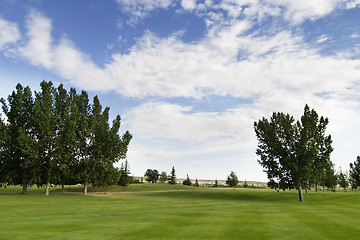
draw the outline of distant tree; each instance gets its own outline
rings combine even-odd
[[[349,175],[351,187],[353,190],[357,190],[359,188],[360,184],[360,156],[358,156],[356,160],[352,163],[350,163],[350,168]]]
[[[344,173],[340,168],[340,170],[338,174],[338,182],[341,188],[342,187],[344,190],[345,192],[346,190],[349,186],[348,175],[345,171]]]
[[[334,167],[332,166],[328,166],[325,170],[325,180],[324,185],[330,190],[334,192],[337,184],[337,178]]]
[[[130,170],[129,165],[127,159],[126,159],[124,163],[121,163],[121,167],[119,171],[119,179],[118,184],[122,186],[127,186],[130,182]]]
[[[196,178],[194,185],[194,186],[199,187],[198,179]]]
[[[304,109],[304,113],[300,121],[295,121],[293,117],[288,114],[274,112],[270,120],[263,118],[253,124],[258,141],[258,147],[255,153],[260,156],[259,164],[264,167],[270,181],[277,182],[279,186],[282,190],[296,188],[299,194],[299,201],[303,201],[303,189],[308,189],[312,184],[320,182],[321,176],[327,166],[331,165],[330,155],[333,150],[331,146],[332,141],[330,135],[325,135],[326,127],[328,123],[328,119],[323,117],[319,117],[314,109],[311,110],[307,104]]]
[[[166,172],[164,171],[162,171],[159,177],[159,182],[161,183],[165,183],[167,181],[168,177]]]
[[[244,188],[247,188],[248,186],[247,181],[245,179]]]
[[[173,165],[169,178],[167,179],[169,179],[168,182],[170,184],[176,184],[176,180],[175,169]]]
[[[226,183],[229,187],[233,187],[235,189],[238,185],[239,181],[237,176],[235,172],[231,171],[230,175],[228,176],[227,177]]]
[[[146,181],[153,183],[156,183],[159,177],[159,175],[158,170],[154,169],[153,170],[151,169],[147,169],[147,170],[144,175],[146,177]]]
[[[187,173],[187,178],[183,181],[183,185],[188,185],[188,186],[192,185],[192,183]]]
[[[219,180],[215,179],[214,187],[218,187],[219,186],[218,181]]]

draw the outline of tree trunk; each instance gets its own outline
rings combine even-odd
[[[49,195],[49,191],[50,183],[51,182],[47,181],[45,191],[45,195],[48,196]]]
[[[27,187],[28,187],[27,183],[23,183],[23,186],[21,194],[27,194]]]
[[[87,179],[84,183],[84,186],[83,195],[87,195],[87,188],[88,187],[87,183],[88,185],[87,181]]]
[[[62,184],[62,194],[64,194],[64,184]]]
[[[299,197],[299,201],[302,202],[303,202],[303,194],[301,186],[298,190]]]

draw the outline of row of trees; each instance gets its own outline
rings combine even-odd
[[[22,193],[26,194],[28,185],[46,186],[44,194],[49,195],[49,184],[63,185],[78,183],[84,184],[84,195],[86,195],[88,184],[103,185],[112,184],[118,171],[112,164],[125,158],[132,135],[127,131],[120,137],[119,132],[121,120],[119,114],[109,125],[109,107],[103,109],[97,96],[93,98],[92,105],[89,101],[87,91],[82,91],[79,95],[73,87],[68,93],[61,83],[56,89],[51,82],[42,81],[40,85],[42,90],[33,94],[30,88],[18,84],[12,94],[8,96],[7,101],[2,97],[1,102],[3,115],[0,122],[0,185],[23,185]]]
[[[147,169],[147,170],[144,175],[146,177],[146,181],[150,183],[156,183],[159,181],[160,183],[164,183],[167,182],[170,184],[176,184],[176,178],[175,169],[173,166],[170,175],[166,175],[168,174],[164,171],[159,174],[159,171],[155,169]]]

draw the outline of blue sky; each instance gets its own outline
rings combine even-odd
[[[130,130],[134,137],[129,149],[128,160],[133,174],[139,176],[149,168],[170,172],[174,165],[178,176],[205,179],[224,179],[234,170],[241,179],[266,181],[266,176],[258,164],[255,152],[257,144],[252,123],[264,116],[269,117],[273,111],[287,112],[299,119],[306,103],[320,114],[329,118],[328,133],[332,134],[334,151],[331,157],[337,169],[347,170],[349,165],[360,153],[360,93],[360,0],[177,0],[79,0],[75,1],[53,0],[5,0],[0,2],[0,96],[7,97],[19,82],[38,91],[41,80],[51,80],[56,85],[62,82],[67,88],[74,87],[87,90],[91,96],[98,95],[104,107],[109,105],[113,117],[117,114],[122,115],[122,130]]]

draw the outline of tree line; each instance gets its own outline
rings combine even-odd
[[[146,181],[150,183],[157,183],[158,181],[161,183],[163,183],[168,182],[168,183],[173,185],[176,184],[176,178],[175,169],[173,165],[170,175],[169,173],[169,175],[164,171],[163,170],[160,174],[158,170],[154,169],[147,169],[147,170],[144,175],[145,178],[146,176]]]
[[[45,186],[45,194],[49,195],[49,184],[64,185],[80,183],[84,185],[83,194],[87,195],[87,188],[89,184],[98,185],[111,185],[119,174],[118,170],[114,168],[113,164],[126,157],[127,150],[132,136],[127,130],[123,135],[119,134],[121,119],[118,114],[109,125],[109,106],[103,109],[97,96],[90,102],[86,90],[78,94],[74,87],[67,91],[61,83],[57,88],[50,82],[44,81],[40,83],[41,90],[33,93],[29,87],[24,87],[19,83],[14,90],[5,101],[4,97],[0,99],[3,115],[0,122],[0,185],[22,185],[22,193],[27,194],[27,187],[32,185]]]

